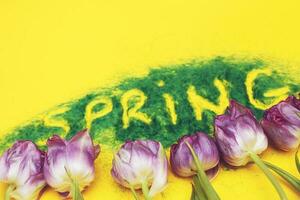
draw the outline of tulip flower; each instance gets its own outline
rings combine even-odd
[[[44,171],[44,175],[47,183],[58,192],[65,196],[71,196],[75,200],[79,200],[83,199],[81,192],[94,180],[95,174],[94,162],[98,155],[100,151],[99,145],[95,146],[94,147],[93,142],[88,132],[85,130],[76,134],[71,140],[67,141],[55,135],[47,141],[48,150],[45,158]]]
[[[179,176],[184,177],[189,177],[195,175],[198,180],[193,179],[194,187],[194,193],[200,198],[198,193],[204,193],[207,199],[220,199],[219,197],[211,185],[208,179],[212,179],[216,176],[219,169],[219,155],[217,147],[214,141],[205,134],[201,132],[192,135],[188,135],[184,136],[178,140],[177,144],[172,144],[170,152],[170,162],[173,172]]]
[[[130,188],[135,198],[135,199],[139,199],[136,194],[135,189],[142,189],[144,196],[146,200],[152,199],[153,196],[160,192],[164,190],[167,184],[167,159],[162,145],[158,142],[150,140],[138,140],[136,141],[128,141],[124,144],[123,144],[119,150],[115,155],[113,160],[112,165],[111,173],[114,180],[121,185],[125,187]],[[151,186],[149,190],[148,186]]]
[[[37,199],[42,189],[45,187],[46,183],[44,179],[43,172],[44,153],[37,148],[35,144],[30,141],[17,141],[11,148],[4,152],[0,159],[0,181],[4,182],[8,184],[8,188],[5,195],[5,200],[13,198],[17,200],[32,200]]]
[[[263,128],[269,140],[278,148],[282,150],[287,151],[295,149],[299,146],[300,142],[300,100],[293,96],[289,96],[286,100],[282,101],[276,105],[265,111],[264,116],[261,122]]]
[[[236,102],[231,99],[230,105],[227,111],[224,115],[220,115],[215,118],[215,135],[218,146],[224,160],[229,164],[235,166],[241,166],[245,165],[249,162],[252,161],[256,163],[258,167],[262,170],[271,182],[277,191],[281,199],[287,199],[287,198],[282,188],[272,174],[268,168],[259,157],[258,154],[260,154],[266,149],[268,145],[268,141],[265,135],[261,126],[252,113],[251,110]]]

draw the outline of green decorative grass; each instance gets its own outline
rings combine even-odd
[[[127,140],[144,139],[152,139],[160,141],[164,146],[168,147],[176,141],[181,136],[187,134],[191,134],[197,131],[203,131],[209,134],[213,134],[213,121],[215,113],[208,111],[204,111],[202,121],[196,120],[191,106],[187,98],[186,92],[189,85],[193,85],[197,88],[197,93],[215,103],[219,95],[219,90],[212,84],[215,78],[226,81],[226,86],[231,99],[235,99],[252,109],[257,118],[261,118],[263,111],[255,108],[250,103],[247,96],[244,82],[249,71],[267,66],[262,60],[233,60],[219,57],[206,61],[193,61],[188,63],[152,69],[147,76],[140,78],[130,78],[125,80],[121,80],[119,84],[115,86],[87,94],[81,98],[67,103],[70,110],[55,117],[65,119],[70,126],[70,130],[66,136],[67,139],[71,138],[75,133],[86,128],[85,117],[85,108],[93,99],[99,95],[111,97],[113,101],[113,111],[101,118],[94,120],[90,132],[92,136],[97,143],[105,144],[113,148]],[[57,127],[49,127],[45,126],[42,120],[35,120],[30,123],[16,128],[0,140],[0,151],[4,150],[17,140],[26,139],[36,141],[45,140],[54,134],[64,135],[64,129]],[[140,110],[141,111],[152,117],[152,123],[149,125],[137,120],[132,121],[127,129],[123,129],[122,116],[123,111],[120,100],[123,93],[133,88],[137,88],[144,92],[148,98],[144,105]],[[254,97],[263,102],[269,102],[270,98],[263,97],[263,93],[268,90],[282,87],[288,85],[293,93],[300,91],[300,86],[295,83],[291,83],[284,77],[274,71],[272,76],[259,76],[255,83],[254,92]],[[171,94],[176,102],[177,124],[173,125],[166,109],[163,93],[167,93]],[[163,81],[165,85],[161,87],[156,83]],[[100,110],[102,106],[95,106],[94,111]]]

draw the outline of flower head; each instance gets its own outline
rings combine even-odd
[[[268,138],[277,148],[287,151],[298,147],[300,143],[300,100],[295,98],[294,96],[289,96],[286,100],[282,101],[276,105],[265,111],[263,119],[262,118],[261,124]]]
[[[202,164],[204,169],[206,173],[210,179],[214,178],[218,171],[219,155],[217,147],[213,139],[209,137],[205,134],[201,132],[191,135],[186,135],[179,139],[177,144],[172,144],[170,152],[170,162],[173,172],[180,176],[184,177],[188,177],[197,174],[197,168],[189,148],[186,143],[187,141],[191,145]]]
[[[0,180],[10,185],[13,189],[11,196],[18,200],[20,199],[24,200],[28,200],[37,199],[39,194],[42,189],[46,184],[43,174],[44,153],[37,148],[35,144],[30,141],[17,141],[11,148],[4,152],[0,159]]]
[[[91,138],[88,132],[85,130],[76,134],[71,140],[67,141],[63,139],[56,135],[49,139],[47,143],[48,149],[46,156],[44,167],[44,173],[47,183],[57,191],[64,194],[69,194],[74,183],[76,181],[79,187],[80,192],[93,181],[95,175],[94,162],[97,157],[99,153],[100,149],[99,145],[94,146]]]
[[[158,142],[150,140],[138,140],[136,141],[128,141],[124,144],[122,146],[115,156],[113,161],[113,165],[111,173],[115,181],[122,185],[126,187],[131,187],[135,189],[140,189],[145,182],[151,186],[149,193],[151,197],[160,192],[164,189],[167,183],[167,159],[162,145]]]
[[[233,100],[231,100],[230,105],[225,114],[217,116],[214,123],[215,129],[215,135],[216,139],[219,149],[222,154],[224,160],[231,165],[236,166],[241,166],[246,164],[250,161],[249,152],[260,154],[267,148],[268,144],[267,138],[265,135],[261,126],[252,113],[249,109],[240,104]]]

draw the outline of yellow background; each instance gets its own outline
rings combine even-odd
[[[145,74],[151,66],[182,62],[194,58],[204,58],[218,55],[231,56],[249,56],[276,60],[284,65],[283,70],[298,70],[300,63],[300,11],[300,0],[291,1],[257,0],[248,1],[230,0],[224,1],[208,0],[183,1],[169,0],[151,1],[135,0],[87,0],[83,1],[67,0],[42,1],[38,0],[0,0],[0,130],[0,134],[4,134],[7,130],[56,105],[86,93],[92,89],[109,85],[120,79],[128,76]],[[213,182],[222,199],[277,199],[277,195],[269,182],[255,166],[250,166],[234,171],[223,171]],[[88,200],[101,199],[132,199],[129,192],[115,185],[109,175],[111,154],[103,151],[96,163],[97,171],[97,180],[84,194]],[[189,179],[182,180],[171,175],[168,188],[162,195],[158,195],[156,199],[188,199],[190,190]],[[296,174],[291,153],[284,153],[270,150],[262,157]],[[41,199],[59,199],[58,195],[49,189]],[[288,187],[284,187],[291,200],[297,199],[297,193]],[[4,193],[5,186],[0,184],[0,195]]]

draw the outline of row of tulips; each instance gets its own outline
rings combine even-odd
[[[298,148],[300,141],[300,101],[293,96],[291,96],[266,111],[261,122],[257,121],[251,110],[232,100],[226,113],[215,118],[215,137],[212,138],[201,132],[184,136],[171,146],[170,155],[170,162],[173,173],[181,177],[193,177],[193,191],[191,199],[196,200],[218,200],[220,197],[210,183],[210,180],[216,176],[219,170],[220,162],[220,157],[228,164],[234,166],[243,166],[250,162],[254,162],[263,171],[274,186],[281,199],[288,199],[280,185],[274,177],[269,168],[284,178],[289,183],[300,191],[300,180],[294,176],[272,164],[262,161],[258,156],[268,147],[268,138],[278,148],[286,151]],[[47,152],[40,151],[35,144],[30,141],[18,141],[0,157],[0,180],[8,184],[5,200],[13,198],[17,200],[31,200],[38,199],[46,185],[52,187],[64,197],[71,197],[76,200],[83,200],[82,191],[94,180],[95,172],[94,162],[100,152],[100,146],[94,144],[87,131],[82,131],[75,135],[71,140],[67,141],[55,135],[47,141]],[[127,141],[114,156],[111,172],[113,179],[119,184],[131,189],[135,199],[138,199],[136,189],[141,189],[146,200],[150,200],[154,196],[164,190],[167,184],[168,161],[163,146],[159,142],[151,140],[139,140],[135,141]],[[300,165],[297,155],[296,161],[300,172]]]
[[[17,200],[31,200],[38,199],[43,189],[47,184],[53,188],[63,196],[67,197],[71,196],[75,199],[83,199],[83,198],[80,192],[94,180],[94,162],[100,151],[100,146],[98,145],[94,146],[92,141],[87,131],[78,132],[69,142],[55,135],[47,141],[48,151],[44,152],[38,149],[36,145],[30,141],[18,141],[0,157],[0,180],[8,184],[7,191],[5,195],[5,200],[13,198]]]

